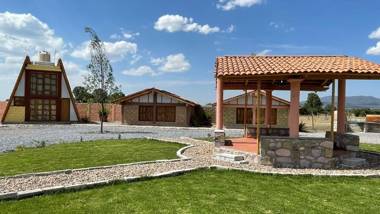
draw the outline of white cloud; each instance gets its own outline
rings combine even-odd
[[[183,72],[188,70],[191,68],[191,64],[189,62],[186,58],[184,54],[180,53],[176,54],[166,56],[168,57],[162,58],[155,58],[151,59],[151,63],[154,65],[159,66],[159,70],[163,72]]]
[[[72,89],[77,86],[83,85],[84,79],[84,77],[88,74],[88,70],[86,68],[71,61],[63,61],[64,67],[70,83],[71,89]]]
[[[378,28],[374,31],[370,33],[369,38],[372,39],[380,39],[380,27]]]
[[[220,32],[220,28],[218,27],[211,27],[207,24],[203,25],[194,22],[193,18],[190,18],[184,17],[180,15],[173,15],[167,14],[158,18],[158,19],[155,23],[154,28],[159,31],[166,31],[171,33],[176,32],[182,31],[183,32],[198,32],[198,33],[206,35],[212,33]]]
[[[227,11],[232,10],[238,7],[251,7],[255,5],[258,5],[263,3],[263,0],[219,0],[219,3],[217,3],[217,8],[222,10]]]
[[[5,12],[0,14],[0,78],[1,84],[0,99],[8,98],[11,92],[12,87],[18,75],[24,59],[27,54],[32,56],[35,56],[38,51],[46,50],[52,53],[57,52],[63,54],[65,47],[63,39],[55,34],[54,30],[49,27],[48,25],[29,13],[17,13]]]
[[[269,54],[269,53],[273,51],[269,49],[265,49],[256,54],[258,56],[265,56]]]
[[[128,69],[123,71],[122,73],[125,75],[132,76],[139,76],[148,75],[153,76],[157,74],[150,66],[149,66],[144,65],[137,68]]]
[[[277,30],[283,31],[287,33],[290,32],[295,31],[295,28],[293,27],[286,26],[286,25],[282,23],[279,23],[272,21],[269,24],[269,26]]]
[[[124,59],[126,56],[131,55],[135,55],[137,52],[138,47],[136,43],[128,42],[129,41],[119,40],[121,41],[109,42],[104,42],[104,46],[106,51],[107,56],[109,57],[111,61],[118,61]],[[87,42],[84,42],[71,53],[72,58],[73,57],[78,58],[86,60],[90,59],[90,46],[89,48],[90,41],[85,41]]]
[[[380,41],[378,42],[377,42],[376,46],[371,47],[365,52],[369,55],[380,55]]]
[[[235,30],[235,26],[234,25],[230,25],[225,31],[225,32],[230,33],[234,32]]]

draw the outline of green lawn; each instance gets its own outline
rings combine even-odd
[[[60,193],[53,195],[47,195],[16,201],[6,201],[0,202],[0,209],[2,213],[48,213],[52,211],[56,213],[377,213],[380,209],[380,178],[359,178],[296,176],[265,175],[245,172],[214,170],[202,170],[176,177],[158,179],[126,184],[120,184],[75,192]]]
[[[378,152],[380,153],[380,144],[372,144],[360,143],[360,148],[363,150],[367,151]]]
[[[129,140],[104,140],[75,143],[68,143],[51,145],[43,148],[27,148],[22,150],[18,150],[14,152],[0,154],[0,176],[12,175],[24,173],[49,171],[67,169],[109,165],[161,159],[171,159],[176,158],[176,151],[184,145],[174,143],[164,142],[160,142],[156,140],[140,139],[131,139]]]

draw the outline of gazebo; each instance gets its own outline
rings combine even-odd
[[[256,90],[257,94],[256,105],[260,106],[260,91],[264,90],[270,99],[273,90],[286,90],[290,91],[290,106],[288,119],[289,137],[279,136],[262,136],[262,129],[258,123],[256,126],[256,140],[259,148],[258,152],[263,157],[267,156],[273,145],[277,143],[277,148],[272,149],[276,154],[283,153],[282,157],[292,157],[283,162],[290,162],[294,155],[293,152],[298,149],[306,149],[302,146],[294,146],[301,142],[313,142],[310,148],[305,148],[311,152],[317,143],[325,147],[321,148],[322,154],[329,153],[327,156],[332,157],[332,151],[325,151],[326,148],[332,150],[333,144],[335,149],[352,150],[356,149],[360,140],[346,133],[345,108],[346,86],[346,80],[363,79],[373,80],[380,79],[380,65],[360,58],[348,56],[224,56],[217,57],[215,67],[216,89],[216,119],[215,140],[217,145],[223,144],[225,139],[223,120],[223,94],[224,90]],[[336,79],[338,83],[337,122],[337,129],[334,133],[333,123],[334,119],[333,112],[332,115],[331,131],[326,133],[326,138],[320,139],[304,139],[299,137],[299,121],[300,91],[324,91],[332,87],[332,103],[335,104],[335,85]],[[265,121],[270,121],[271,113],[271,102],[266,102]],[[285,141],[289,151],[279,150]],[[274,155],[276,157],[268,157],[273,165],[278,157]],[[256,118],[261,118],[260,111],[257,111]],[[298,154],[302,159],[302,155]]]

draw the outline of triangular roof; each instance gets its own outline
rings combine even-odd
[[[130,101],[137,97],[152,93],[152,92],[156,92],[160,94],[169,96],[179,101],[180,102],[187,104],[191,106],[195,106],[199,104],[196,103],[181,97],[177,95],[164,90],[159,89],[155,88],[148,88],[143,90],[142,90],[125,96],[114,101],[113,103],[121,103]]]
[[[285,105],[290,105],[290,102],[286,100],[279,97],[275,96],[272,95],[272,100],[275,100]],[[236,99],[240,99],[238,98],[246,96],[245,95],[244,93],[242,94],[225,99],[223,102],[226,103]],[[247,93],[248,96],[252,96],[253,92],[255,96],[256,98],[256,91],[254,90]],[[262,90],[260,92],[261,96],[266,96],[266,92]]]
[[[77,107],[75,104],[75,100],[73,95],[71,89],[65,70],[63,63],[61,59],[58,59],[57,65],[47,65],[48,69],[47,70],[44,66],[46,65],[36,65],[32,63],[29,56],[26,56],[23,64],[19,73],[18,77],[14,86],[11,94],[4,112],[2,116],[1,121],[3,123],[5,119],[14,97],[18,88],[23,75],[24,74],[26,69],[31,70],[46,71],[50,71],[49,69],[52,69],[52,71],[57,72],[62,72],[63,77],[72,103],[77,117],[78,122],[79,120],[79,115]]]

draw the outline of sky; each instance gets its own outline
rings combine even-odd
[[[70,0],[28,1],[0,0],[0,101],[9,97],[26,54],[36,61],[38,51],[45,50],[51,52],[53,60],[62,59],[70,80],[72,88],[83,84],[83,78],[88,72],[86,67],[89,63],[89,53],[88,44],[91,36],[83,31],[88,26],[95,30],[104,43],[107,54],[111,61],[117,83],[122,86],[122,90],[126,95],[146,88],[154,87],[166,90],[202,104],[214,102],[215,96],[214,63],[217,56],[228,55],[347,55],[360,57],[380,64],[380,20],[378,16],[380,9],[380,0],[320,0],[316,1],[294,0],[133,0],[124,1],[108,0],[84,0],[78,1]],[[362,95],[380,97],[379,81],[356,81],[347,82],[347,96]],[[273,94],[289,100],[289,92],[277,92]],[[226,96],[232,96],[243,91],[227,91]],[[330,96],[328,92],[319,92],[320,96]],[[307,93],[303,92],[300,99],[306,99]]]

